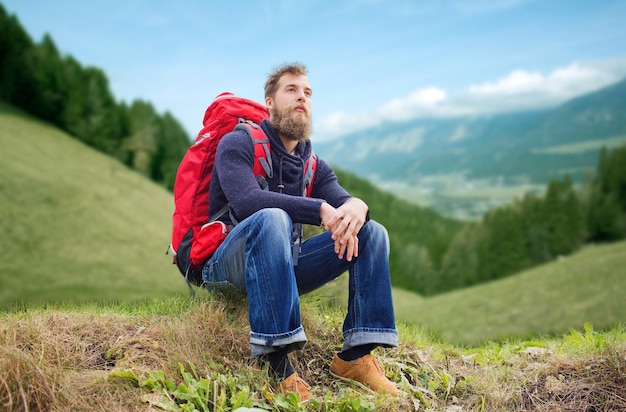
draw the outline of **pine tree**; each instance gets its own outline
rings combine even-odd
[[[441,284],[437,287],[439,292],[470,286],[478,283],[479,277],[478,273],[479,269],[479,261],[478,248],[481,236],[481,226],[476,223],[471,223],[464,226],[457,234],[451,244],[443,260],[439,278]]]
[[[550,248],[550,236],[546,221],[544,203],[543,199],[531,193],[527,193],[519,204],[521,211],[522,223],[524,228],[526,241],[526,253],[530,265],[533,265],[546,262],[553,258]]]
[[[571,178],[567,177],[561,181],[557,180],[553,180],[549,183],[544,201],[545,207],[546,226],[550,237],[550,251],[552,256],[564,255],[570,253],[580,246],[585,236],[584,217],[580,200],[574,190]]]
[[[32,70],[33,66],[32,53],[34,45],[32,40],[14,15],[9,15],[0,3],[0,99],[29,111],[32,106],[31,100],[36,91],[36,85]]]
[[[603,148],[600,154],[596,176],[591,185],[588,209],[587,222],[590,240],[599,241],[612,241],[624,238],[626,234],[626,146],[612,150],[609,154],[607,149]]]
[[[42,42],[33,48],[33,53],[34,63],[33,72],[36,84],[36,92],[33,99],[32,110],[32,114],[49,121],[57,125],[62,126],[62,118],[63,108],[66,99],[65,92],[65,85],[63,82],[63,63],[55,44],[50,36],[47,33],[43,38]]]
[[[488,213],[483,221],[486,232],[482,245],[478,247],[481,251],[480,256],[479,276],[482,281],[487,281],[504,277],[521,269],[527,265],[526,252],[526,245],[522,222],[519,214],[511,207],[503,207]]]
[[[150,177],[153,172],[153,158],[157,154],[158,148],[159,135],[161,132],[160,120],[152,105],[147,102],[139,100],[134,100],[128,110],[129,133],[123,141],[120,150],[128,160],[129,166]]]

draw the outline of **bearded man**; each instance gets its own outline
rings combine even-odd
[[[230,205],[228,211],[220,219],[233,228],[227,238],[203,267],[203,278],[208,288],[234,287],[247,294],[251,351],[256,364],[267,369],[281,393],[297,392],[302,402],[311,398],[311,388],[292,366],[288,353],[305,348],[307,340],[301,321],[299,296],[318,288],[347,271],[349,275],[348,308],[343,327],[344,344],[341,352],[335,354],[330,365],[330,374],[338,378],[354,380],[372,390],[399,395],[396,385],[387,379],[379,361],[369,353],[377,347],[397,347],[398,340],[395,324],[388,262],[389,248],[388,234],[384,227],[370,218],[368,207],[362,200],[352,196],[340,186],[330,165],[318,158],[311,196],[305,197],[305,165],[312,153],[310,138],[312,90],[305,67],[299,63],[280,67],[270,74],[265,85],[265,102],[269,115],[260,125],[270,141],[273,175],[261,182],[253,174],[254,150],[252,139],[245,131],[236,130],[223,138],[217,149],[210,190],[210,216]],[[301,242],[301,224],[322,225],[326,231]]]

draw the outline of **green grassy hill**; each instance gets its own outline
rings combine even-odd
[[[1,105],[0,113],[0,233],[0,309],[8,305],[38,301],[83,300],[131,300],[165,296],[180,292],[185,293],[186,284],[164,254],[170,239],[170,223],[173,204],[171,193],[114,160],[88,147],[67,135],[6,105]]]
[[[438,333],[445,341],[463,344],[477,344],[485,341],[512,337],[531,338],[535,335],[551,335],[564,333],[571,329],[581,329],[586,321],[599,330],[610,328],[617,324],[626,322],[626,242],[599,246],[589,246],[571,256],[501,280],[428,298],[424,298],[406,291],[396,290],[394,296],[397,319],[419,324]]]

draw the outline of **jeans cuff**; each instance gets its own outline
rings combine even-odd
[[[302,326],[299,326],[298,328],[291,332],[280,334],[266,334],[251,332],[250,337],[251,350],[254,357],[274,352],[279,349],[287,349],[289,353],[294,350],[302,350],[307,342],[307,339],[305,333]]]
[[[344,341],[342,351],[358,346],[366,344],[377,344],[384,347],[394,347],[398,346],[398,335],[395,329],[367,328],[361,328],[357,329],[353,329],[344,333]]]

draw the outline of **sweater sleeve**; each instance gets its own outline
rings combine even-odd
[[[217,179],[217,189],[222,191],[230,204],[234,214],[238,220],[243,220],[259,210],[266,208],[279,208],[288,213],[294,223],[300,223],[316,225],[320,225],[320,210],[323,200],[319,199],[302,197],[262,190],[259,185],[253,173],[254,151],[252,140],[244,131],[235,131],[224,137],[219,144],[217,149],[213,172],[213,179]]]
[[[342,205],[351,198],[351,195],[340,185],[336,176],[330,165],[321,159],[318,159],[318,163],[311,196],[315,198],[319,198],[324,200],[334,207],[337,208]]]

